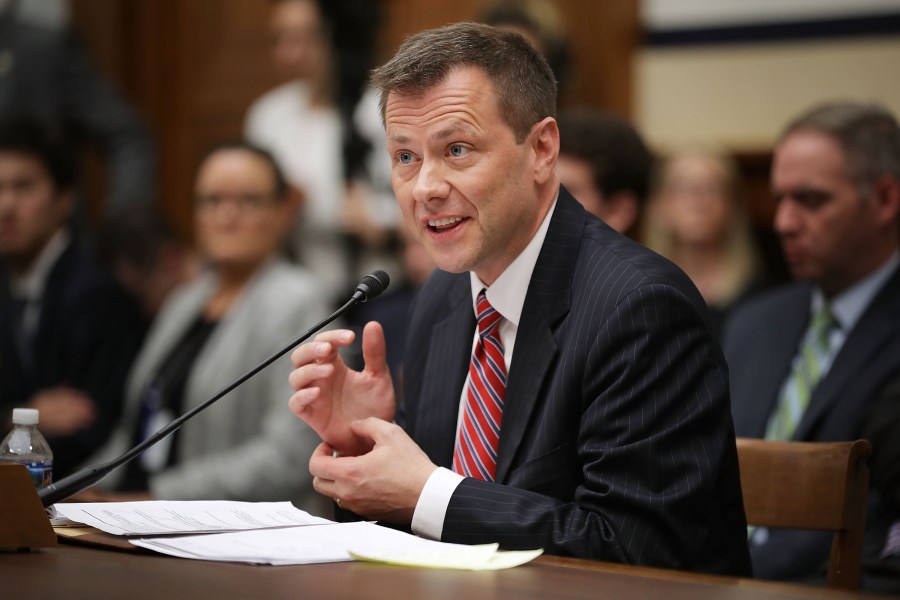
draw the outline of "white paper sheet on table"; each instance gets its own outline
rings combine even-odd
[[[203,535],[157,537],[130,540],[135,545],[163,553],[184,558],[277,565],[290,565],[345,561],[356,559],[400,565],[477,570],[507,568],[527,562],[540,554],[540,550],[525,552],[497,552],[497,544],[470,546],[436,542],[367,522],[351,522],[317,526],[248,531]]]
[[[222,501],[147,501],[111,503],[61,503],[55,505],[55,521],[88,525],[115,536],[130,536],[132,544],[159,552],[183,558],[260,564],[285,565],[358,560],[399,565],[439,568],[468,569],[501,569],[525,563],[539,555],[541,550],[522,552],[499,552],[497,544],[470,546],[437,542],[367,522],[338,523],[310,515],[287,502],[258,503]]]
[[[145,501],[141,502],[96,503],[59,503],[55,505],[57,518],[61,517],[76,523],[88,525],[114,535],[154,535],[216,532],[326,524],[334,522],[310,514],[295,507],[289,502],[261,502],[257,503],[228,501]]]

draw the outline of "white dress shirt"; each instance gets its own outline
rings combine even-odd
[[[556,205],[555,200],[537,232],[522,252],[501,274],[491,286],[486,286],[474,272],[470,272],[473,311],[477,313],[476,307],[477,297],[481,290],[485,288],[488,301],[503,317],[500,327],[500,336],[504,349],[504,360],[508,374],[511,364],[517,331],[526,295],[533,271],[549,227],[550,221]],[[446,468],[439,467],[430,475],[416,505],[411,525],[412,531],[419,536],[437,540],[441,538],[446,511],[453,493],[464,477]],[[457,435],[466,401],[468,377],[461,391],[457,425]],[[476,345],[478,333],[477,328],[473,335],[472,348]]]

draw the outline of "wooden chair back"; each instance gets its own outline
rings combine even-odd
[[[737,446],[745,512],[749,526],[833,531],[834,535],[828,567],[827,586],[848,589],[859,589],[861,559],[867,504],[869,473],[866,459],[873,451],[867,439],[848,442],[780,442],[738,437]]]

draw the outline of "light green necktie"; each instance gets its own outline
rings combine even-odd
[[[799,353],[794,360],[790,377],[783,388],[775,411],[770,418],[764,438],[771,440],[790,440],[808,406],[813,392],[823,373],[823,366],[830,353],[830,333],[838,324],[829,306],[825,304],[813,317],[803,339]]]

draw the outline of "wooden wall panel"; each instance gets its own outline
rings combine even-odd
[[[180,232],[190,236],[190,202],[193,173],[203,150],[215,141],[241,134],[244,112],[255,98],[281,81],[272,64],[267,29],[269,2],[262,0],[71,0],[75,27],[80,28],[97,63],[126,94],[148,122],[157,145],[159,157],[158,201]],[[628,117],[631,112],[631,59],[637,38],[637,0],[594,1],[590,0],[557,0],[570,36],[572,55],[571,85],[562,100],[564,104],[603,107]],[[433,0],[382,0],[384,11],[378,60],[388,59],[404,37],[419,30],[478,17],[482,0],[458,0],[452,3]]]
[[[149,124],[158,149],[159,171],[158,202],[179,231],[187,237],[191,234],[191,193],[194,171],[204,151],[219,140],[241,137],[245,110],[256,97],[285,79],[275,71],[269,56],[270,46],[267,30],[269,3],[245,0],[73,0],[73,15],[99,65],[126,93]]]
[[[590,106],[607,109],[626,117],[631,116],[632,90],[632,58],[640,41],[639,0],[596,1],[590,0],[556,0],[568,36],[571,66],[568,85],[561,91],[560,106]],[[449,3],[426,0],[385,0],[384,5],[386,17],[383,29],[381,59],[387,58],[406,36],[426,28],[437,27],[447,23],[477,19],[483,4],[482,0],[459,0]]]
[[[640,42],[641,34],[639,15],[639,4],[637,0],[624,0],[589,2],[574,0],[561,0],[560,4],[564,13],[571,46],[572,73],[570,86],[563,98],[563,104],[589,106],[605,108],[627,119],[632,115],[632,81],[633,57]]]

